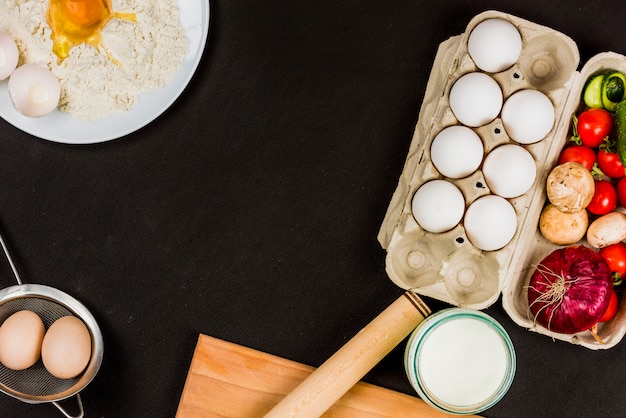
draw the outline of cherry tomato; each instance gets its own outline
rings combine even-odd
[[[593,148],[597,147],[604,142],[605,138],[609,135],[613,125],[613,119],[611,115],[607,110],[600,108],[594,108],[583,111],[577,118],[577,132],[582,144]]]
[[[596,161],[596,154],[592,148],[582,145],[573,145],[564,149],[561,153],[559,157],[558,164],[562,164],[566,162],[578,162],[590,171],[593,169],[594,164]]]
[[[613,244],[609,245],[600,249],[599,252],[602,257],[606,262],[614,275],[616,275],[620,278],[626,276],[626,243],[622,242],[620,242]]]
[[[587,207],[587,211],[595,215],[602,215],[613,211],[617,206],[617,192],[613,185],[608,180],[595,180],[595,191],[591,201]]]
[[[609,177],[614,178],[621,178],[625,176],[626,172],[624,167],[617,153],[604,150],[600,149],[597,154],[597,164],[601,171]]]
[[[617,311],[618,305],[618,299],[616,291],[612,291],[611,298],[608,306],[607,309],[598,322],[606,322],[613,318],[615,315]]]
[[[626,177],[621,178],[616,185],[616,189],[618,194],[618,198],[619,202],[622,207],[626,207]]]

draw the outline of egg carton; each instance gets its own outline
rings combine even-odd
[[[434,61],[405,165],[378,234],[378,240],[387,251],[386,270],[391,280],[402,288],[457,306],[481,310],[490,306],[502,295],[503,308],[515,323],[532,331],[595,350],[611,348],[618,343],[626,332],[626,312],[622,306],[613,320],[600,324],[597,333],[604,343],[600,343],[588,332],[561,334],[552,332],[534,322],[528,308],[527,287],[536,265],[546,256],[559,247],[545,240],[538,229],[538,221],[546,200],[545,182],[570,134],[572,115],[582,108],[581,93],[586,79],[610,68],[626,73],[626,57],[608,51],[595,56],[578,71],[580,57],[576,43],[569,37],[550,28],[498,11],[487,11],[472,18],[463,34],[452,37],[440,44]],[[480,167],[473,174],[461,179],[445,178],[434,166],[430,157],[430,142],[444,127],[461,125],[449,107],[448,94],[455,81],[467,73],[480,71],[466,49],[471,30],[484,20],[491,18],[505,19],[514,25],[522,36],[522,49],[519,58],[512,67],[497,73],[489,73],[498,83],[502,90],[504,101],[514,93],[524,89],[535,89],[547,95],[555,108],[555,122],[544,140],[528,145],[519,144],[508,136],[500,116],[488,124],[473,129],[482,138],[485,155],[498,146],[509,143],[523,146],[534,158],[537,170],[534,185],[520,197],[507,199],[516,211],[517,227],[514,236],[503,248],[493,251],[484,251],[474,246],[467,236],[462,220],[454,229],[443,233],[430,233],[421,228],[412,214],[411,205],[413,194],[422,184],[435,179],[447,179],[460,189],[468,206],[480,197],[491,194]]]

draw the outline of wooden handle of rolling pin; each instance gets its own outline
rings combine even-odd
[[[411,291],[407,291],[357,334],[301,383],[267,414],[264,418],[317,418],[326,411],[405,338],[409,335],[424,318],[430,314],[430,310],[417,294]]]

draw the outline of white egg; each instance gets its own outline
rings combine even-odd
[[[420,186],[414,195],[412,201],[412,211],[415,219],[422,228],[428,232],[439,233],[447,231],[455,227],[461,221],[465,208],[465,200],[463,195],[459,189],[453,184],[445,180],[431,180]]]
[[[468,127],[455,125],[447,127],[438,133],[432,141],[430,150],[431,160],[436,168],[443,176],[455,179],[463,178],[475,172],[482,162],[484,150],[482,141],[478,134]]]
[[[519,58],[522,48],[522,39],[519,31],[511,22],[498,18],[486,19],[480,23],[472,30],[468,39],[468,53],[478,68],[484,71],[492,73],[503,71],[512,66]]]
[[[484,125],[494,120],[499,114],[502,107],[503,99],[502,91],[498,83],[490,76],[484,73],[476,72],[463,75],[455,82],[450,90],[449,97],[449,105],[456,118],[464,125],[472,127],[476,127]]]
[[[536,163],[532,155],[526,149],[519,145],[513,144],[505,144],[494,149],[486,156],[482,169],[487,185],[492,192],[504,198],[514,198],[520,196],[528,191],[532,186],[536,177]]]
[[[13,38],[7,33],[0,31],[0,80],[3,80],[10,76],[17,66],[19,57],[19,54],[17,46]]]
[[[502,248],[511,241],[515,234],[517,226],[517,220],[516,213],[512,205],[505,199],[496,195],[487,195],[479,198],[470,205],[465,213],[464,226],[467,236],[471,243],[478,248],[484,251],[494,251]]]
[[[30,117],[39,117],[49,113],[58,106],[60,95],[60,85],[58,80],[54,74],[47,68],[36,64],[24,64],[16,69],[10,76],[8,84],[8,90],[13,104],[18,111],[24,115]]]
[[[554,106],[550,99],[543,93],[537,90],[531,89],[526,89],[517,92],[510,96],[503,105],[501,118],[505,129],[510,138],[521,144],[530,144],[538,142],[545,138],[551,130],[555,121],[555,111]]]

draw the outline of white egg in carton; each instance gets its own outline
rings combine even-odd
[[[600,343],[588,332],[571,335],[554,333],[534,323],[528,310],[527,285],[536,265],[557,247],[544,239],[538,229],[539,216],[546,200],[545,182],[570,134],[571,117],[581,106],[581,94],[585,81],[592,75],[612,69],[626,73],[626,57],[609,52],[596,55],[577,72],[580,56],[574,40],[557,31],[499,11],[486,11],[472,19],[463,34],[451,38],[440,45],[435,58],[407,159],[378,236],[381,245],[387,250],[386,269],[389,276],[398,286],[458,306],[483,309],[495,303],[501,294],[504,309],[518,325],[553,338],[595,349],[607,349],[618,343],[626,332],[626,312],[621,308],[613,320],[599,325],[598,334],[605,344]],[[468,53],[468,41],[473,30],[483,21],[503,20],[513,25],[521,37],[521,51],[505,69],[485,69],[487,64],[475,65],[479,58],[474,50]],[[503,105],[488,122],[468,120],[459,108],[465,107],[471,114],[488,93],[481,88],[467,103],[456,104],[453,89],[456,82],[469,74],[494,80],[500,88]],[[522,91],[547,98],[551,104],[546,113],[545,100],[534,101],[534,107],[544,107],[540,113],[554,116],[546,130],[545,123],[521,104],[515,116],[507,115],[507,101]],[[448,148],[437,145],[439,134],[449,128],[471,130],[463,139],[470,144],[475,133],[482,142],[483,152],[476,163],[476,150],[448,140]],[[463,198],[459,205],[459,193],[438,193],[434,183],[445,184],[445,189],[456,189]],[[456,155],[458,164],[443,164],[437,161],[447,154]],[[515,150],[514,157],[495,157],[505,146]],[[515,38],[501,36],[510,45],[515,45]],[[499,176],[490,176],[489,171],[501,173],[508,168],[509,172]],[[498,43],[492,38],[490,42],[495,52]],[[475,79],[470,85],[475,92],[477,83]],[[528,174],[529,166],[533,168],[530,177],[518,173]],[[487,50],[487,60],[492,58]]]

